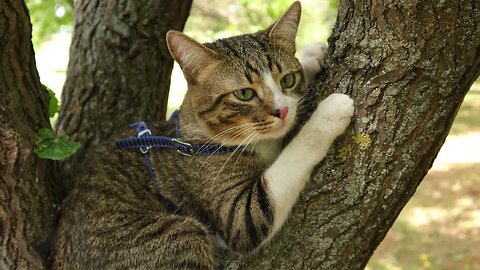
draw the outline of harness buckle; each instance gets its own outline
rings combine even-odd
[[[139,138],[145,136],[150,136],[152,135],[151,131],[147,128],[144,129],[137,133],[137,137]],[[152,147],[150,146],[140,146],[139,148],[141,153],[144,154],[148,153],[149,151]],[[146,128],[146,125],[145,126]]]
[[[152,147],[150,146],[142,146],[139,148],[141,153],[144,154],[148,153],[149,151]]]
[[[150,136],[152,134],[150,130],[147,128],[137,133],[137,137],[141,137],[145,135]]]
[[[177,152],[185,156],[192,157],[195,153],[193,145],[191,143],[183,142],[178,139],[174,138],[170,139],[175,143],[177,144]],[[182,148],[184,147],[185,149]]]

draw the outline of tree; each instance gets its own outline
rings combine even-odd
[[[346,135],[337,141],[330,154],[319,166],[288,222],[273,243],[251,257],[240,259],[226,258],[224,264],[227,269],[362,269],[430,167],[446,136],[466,92],[480,73],[480,4],[477,0],[439,1],[434,0],[391,2],[342,0],[333,34],[329,42],[329,71],[319,79],[314,96],[319,99],[333,92],[348,93],[357,102],[354,122]],[[149,120],[164,117],[166,91],[157,87],[168,80],[167,74],[157,80],[155,70],[172,66],[162,42],[166,24],[149,28],[156,21],[147,14],[154,9],[158,15],[179,17],[183,0],[170,4],[151,1],[80,1],[76,0],[76,24],[68,76],[58,126],[59,133],[66,132],[82,142],[84,151],[95,146],[99,140],[124,127],[134,117]],[[1,96],[19,96],[26,87],[18,83],[22,77],[16,76],[17,84],[3,82],[16,66],[30,62],[29,68],[16,68],[26,78],[32,78],[31,91],[23,102],[30,102],[28,109],[17,99],[0,102],[2,182],[37,186],[36,178],[27,173],[52,168],[31,155],[32,144],[15,144],[33,163],[12,171],[13,149],[4,138],[9,130],[28,131],[13,137],[31,142],[37,129],[44,121],[32,121],[45,113],[45,98],[32,63],[33,53],[24,33],[30,32],[24,6],[19,0],[0,5],[0,27],[12,16],[8,10],[17,9],[17,20],[22,21],[23,28],[6,30],[24,38],[2,44],[18,44],[25,51],[15,56],[27,58],[14,64],[2,62],[0,70]],[[27,206],[33,189],[7,190],[2,183],[0,197],[0,212],[2,236],[23,227],[17,224],[6,226],[16,216],[3,209],[18,209],[17,202]],[[16,253],[7,248],[7,259],[0,260],[0,266],[20,265],[17,254],[22,254],[23,261],[36,261],[23,249],[31,250],[35,236],[23,241],[24,245],[16,248]],[[25,120],[13,125],[10,121],[19,110],[25,114]],[[4,61],[6,52],[17,52],[2,45],[0,51]],[[2,200],[6,195],[28,194],[12,200]],[[37,222],[38,226],[49,227],[50,223]],[[84,157],[81,151],[75,161]],[[39,194],[54,194],[47,190]],[[156,62],[159,56],[165,62]],[[22,214],[34,212],[21,210]]]
[[[36,139],[36,134],[40,128],[50,127],[48,116],[48,102],[49,96],[40,82],[36,68],[34,54],[31,41],[31,26],[29,21],[27,9],[23,1],[0,1],[0,183],[0,269],[37,269],[42,267],[42,259],[37,250],[39,244],[53,228],[61,194],[61,184],[57,180],[55,167],[52,161],[37,158],[33,152]]]
[[[164,39],[166,31],[172,29],[181,30],[189,13],[191,1],[102,1],[86,1],[76,0],[76,28],[72,48],[72,57],[64,97],[64,103],[59,118],[58,133],[69,132],[85,145],[73,162],[79,160],[85,150],[118,128],[123,128],[133,117],[145,119],[157,119],[165,116],[170,73],[173,61],[168,54]],[[37,158],[33,151],[40,128],[50,128],[48,116],[49,95],[40,82],[35,62],[31,39],[31,26],[27,8],[23,0],[11,0],[0,2],[0,104],[0,269],[43,269],[47,251],[43,253],[39,249],[42,241],[46,240],[55,226],[56,217],[63,194],[62,184],[69,184],[66,180],[67,171],[60,177],[55,163]],[[134,63],[135,69],[128,68]],[[126,104],[132,106],[128,110]],[[90,130],[87,135],[84,130]]]
[[[53,34],[58,31],[59,28],[71,28],[71,25],[73,17],[73,4],[74,0],[58,0],[54,1],[42,0],[25,0],[29,11],[31,23],[33,24],[34,30],[32,33],[32,41],[35,48],[38,48],[41,43]]]
[[[287,224],[274,243],[259,254],[242,262],[229,262],[229,269],[363,269],[376,248],[429,169],[446,137],[459,107],[470,86],[480,74],[480,3],[475,0],[445,1],[439,2],[435,0],[391,2],[387,1],[354,1],[342,0],[340,4],[336,25],[329,41],[329,67],[328,76],[319,82],[317,89],[321,98],[333,92],[347,93],[352,96],[356,103],[355,121],[348,132],[319,167]]]
[[[166,32],[171,29],[182,30],[189,13],[192,1],[151,1],[147,0],[111,1],[79,1],[75,2],[75,28],[70,53],[70,60],[62,98],[62,103],[56,128],[58,134],[69,134],[73,139],[81,142],[83,147],[63,166],[66,179],[69,179],[70,167],[81,161],[86,150],[93,147],[100,141],[110,136],[116,131],[123,130],[134,120],[143,119],[151,123],[165,118],[173,59],[169,55],[165,40]]]

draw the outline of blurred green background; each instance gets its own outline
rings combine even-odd
[[[254,32],[265,28],[275,21],[289,6],[294,1],[290,0],[194,0],[190,15],[183,31],[200,42],[209,42],[216,39],[244,33]],[[73,29],[72,23],[73,15],[73,0],[26,0],[30,13],[33,26],[32,38],[36,53],[37,64],[42,82],[53,90],[59,99],[62,90],[68,58],[69,43]],[[300,50],[307,43],[313,41],[326,41],[331,31],[336,15],[339,0],[304,0],[301,25],[298,33],[297,44]],[[187,87],[179,67],[175,66],[173,71],[169,101],[169,111],[171,112],[180,105]]]
[[[460,269],[469,270],[480,269],[480,203],[480,83],[476,82],[466,97],[448,137],[432,168],[418,189],[415,195],[405,208],[386,237],[373,256],[367,268],[371,270],[390,269]],[[255,31],[266,27],[271,23],[291,4],[292,0],[194,0],[192,10],[185,28],[187,34],[202,42],[207,42],[218,38]],[[72,27],[73,0],[26,0],[30,13],[33,26],[32,38],[36,53],[37,64],[42,83],[54,90],[59,99],[65,78]],[[337,12],[338,0],[302,0],[303,12],[298,38],[299,52],[305,44],[314,41],[326,41],[331,31]],[[170,111],[180,106],[187,85],[179,68],[175,67],[173,72],[169,102]]]

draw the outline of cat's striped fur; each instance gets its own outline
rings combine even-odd
[[[302,68],[295,56],[295,37],[300,15],[300,4],[296,1],[281,19],[266,30],[258,33],[234,37],[202,45],[178,32],[169,32],[167,39],[171,54],[181,66],[189,84],[189,89],[181,108],[180,125],[183,140],[193,143],[213,142],[228,145],[250,145],[231,154],[187,157],[179,154],[174,150],[155,150],[151,152],[152,163],[162,188],[162,194],[182,209],[182,214],[169,212],[158,199],[140,152],[115,149],[113,140],[103,144],[101,148],[90,154],[75,182],[75,188],[65,203],[57,235],[53,265],[54,269],[214,269],[216,252],[220,247],[215,239],[219,238],[235,253],[248,254],[270,239],[281,227],[315,165],[323,158],[334,139],[343,132],[348,125],[353,111],[352,101],[347,96],[335,94],[323,101],[295,138],[280,152],[281,139],[293,124],[298,101],[304,87]],[[167,123],[151,130],[153,134],[175,136],[174,123]],[[255,98],[240,101],[233,92],[244,87],[255,90]],[[284,88],[285,74],[293,74],[295,82]]]

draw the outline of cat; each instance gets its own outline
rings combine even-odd
[[[185,156],[172,149],[152,149],[149,153],[160,187],[160,195],[156,190],[140,152],[116,148],[113,140],[104,143],[88,156],[81,172],[77,174],[73,191],[65,201],[55,239],[53,269],[214,269],[218,266],[216,255],[225,245],[234,254],[250,254],[272,239],[282,226],[304,187],[315,165],[323,159],[334,140],[346,130],[354,111],[353,100],[344,94],[332,94],[320,103],[307,122],[286,146],[282,147],[283,138],[294,124],[300,98],[305,94],[306,82],[314,82],[314,76],[322,67],[326,46],[316,44],[310,47],[302,59],[304,70],[295,56],[295,40],[301,12],[300,2],[294,2],[282,17],[265,30],[202,44],[180,32],[169,31],[166,37],[168,48],[172,56],[180,65],[188,83],[188,89],[177,119],[182,142],[198,144],[214,143],[235,148],[233,152],[218,154]],[[176,120],[171,120],[151,129],[153,134],[176,137]],[[166,203],[158,198],[166,198],[172,205]],[[128,136],[120,133],[115,139]]]

